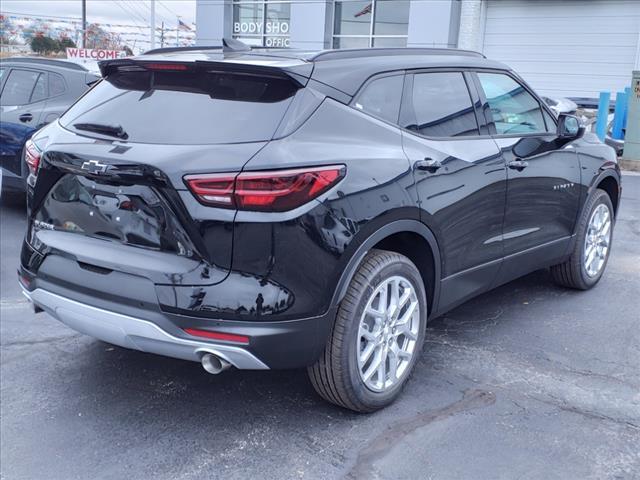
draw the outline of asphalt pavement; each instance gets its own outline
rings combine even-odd
[[[217,376],[206,374],[199,365],[114,347],[75,332],[43,313],[35,315],[19,292],[16,271],[25,222],[22,201],[2,195],[0,210],[1,271],[0,336],[0,478],[4,479],[199,479],[203,478],[272,479],[296,478],[471,479],[640,479],[640,176],[623,176],[624,191],[608,268],[601,282],[588,293],[555,287],[546,271],[536,272],[473,300],[429,324],[423,355],[400,400],[390,407],[373,415],[360,415],[326,404],[315,394],[304,370],[257,372],[231,370]]]

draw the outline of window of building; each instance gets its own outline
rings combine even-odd
[[[276,48],[286,48],[290,46],[289,34],[291,1],[271,0],[233,0],[233,37],[249,45]]]
[[[358,109],[380,118],[396,124],[398,119],[402,95],[404,75],[395,75],[376,79],[367,84],[362,92],[354,103],[354,107]]]
[[[400,47],[406,47],[407,43],[410,1],[406,0],[335,0],[333,43],[334,48]]]
[[[504,134],[540,133],[546,131],[542,110],[538,102],[523,86],[507,75],[494,73],[478,73],[493,119],[497,134]]]
[[[423,73],[414,75],[413,84],[413,90],[411,95],[413,111],[412,115],[404,115],[411,120],[404,127],[422,135],[432,137],[449,137],[475,135],[479,134],[477,122],[470,95],[463,76],[461,72],[439,72],[435,73]]]

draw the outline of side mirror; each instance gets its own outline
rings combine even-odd
[[[580,125],[580,121],[576,116],[565,114],[560,114],[558,118],[557,133],[559,137],[569,139],[577,139],[583,136],[585,128]]]

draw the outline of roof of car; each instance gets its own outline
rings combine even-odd
[[[350,96],[354,95],[362,84],[370,77],[379,73],[403,70],[427,68],[486,68],[509,69],[504,64],[487,59],[480,53],[466,50],[435,48],[385,48],[349,49],[312,51],[289,49],[266,49],[262,48],[238,51],[229,50],[224,47],[178,47],[152,50],[133,59],[150,62],[166,61],[193,62],[197,61],[236,64],[245,66],[272,67],[307,78],[311,78],[337,89]]]
[[[63,68],[85,72],[89,70],[83,65],[60,59],[54,59],[34,57],[10,57],[2,60],[3,64],[17,63],[18,64],[30,64],[34,65],[55,67],[59,68]]]

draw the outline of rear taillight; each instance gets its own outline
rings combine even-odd
[[[225,208],[236,208],[242,210],[279,212],[290,210],[301,206],[324,193],[339,182],[345,175],[346,167],[340,165],[311,168],[255,172],[245,172],[238,174],[215,174],[193,175],[186,176],[185,180],[191,191],[202,203]]]
[[[41,152],[32,140],[27,140],[25,147],[25,160],[31,174],[36,175],[40,164]]]

